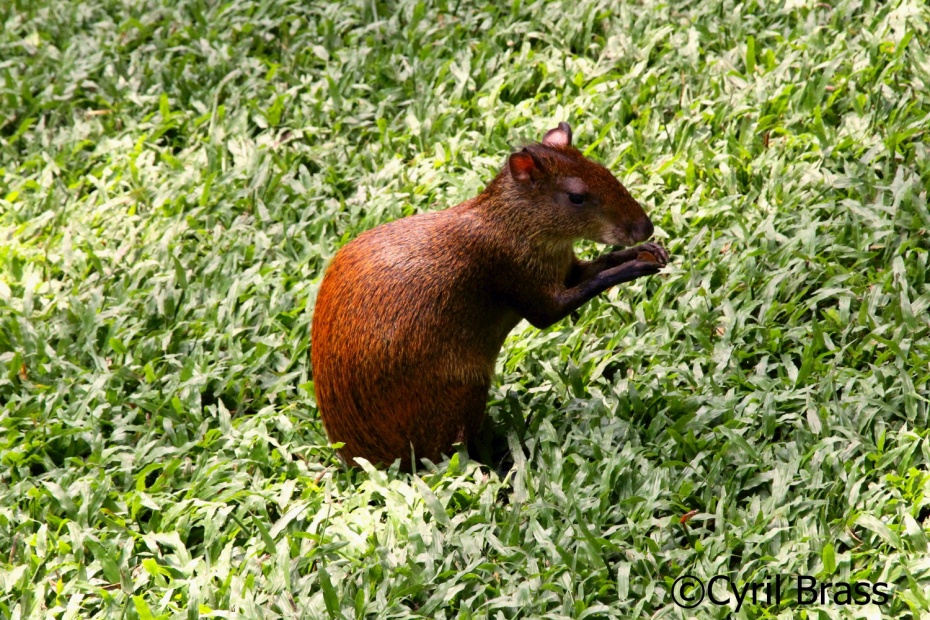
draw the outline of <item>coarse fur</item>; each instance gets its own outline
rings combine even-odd
[[[654,228],[642,208],[606,168],[586,158],[571,145],[571,128],[562,122],[539,142],[512,154],[504,168],[480,195],[446,210],[407,217],[370,229],[342,248],[329,265],[319,291],[312,326],[312,361],[317,401],[330,441],[345,443],[340,454],[351,464],[356,456],[383,465],[400,458],[404,469],[412,468],[411,455],[436,461],[455,444],[475,436],[484,418],[487,397],[497,357],[506,336],[522,318],[543,329],[612,285],[657,272],[669,258],[655,243],[610,253],[588,263],[577,260],[571,246],[576,238],[629,245],[649,238]],[[658,262],[636,260],[640,251],[650,251]]]

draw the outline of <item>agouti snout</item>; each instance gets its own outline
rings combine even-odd
[[[643,209],[607,169],[583,156],[573,145],[569,124],[561,123],[540,141],[510,155],[506,166],[479,196],[446,210],[407,217],[367,231],[341,249],[329,265],[319,291],[312,327],[312,364],[318,404],[330,441],[345,443],[340,453],[351,464],[354,457],[385,464],[400,458],[405,469],[413,465],[410,454],[435,461],[455,443],[470,440],[481,425],[496,359],[506,336],[522,318],[542,329],[570,314],[588,300],[615,285],[658,272],[669,261],[665,249],[653,243],[611,252],[589,262],[577,260],[572,250],[573,241],[581,238],[628,247],[649,238],[655,229]]]

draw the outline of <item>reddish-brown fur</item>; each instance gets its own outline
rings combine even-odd
[[[312,327],[312,360],[316,394],[324,424],[332,442],[343,442],[342,456],[351,464],[354,456],[384,464],[399,459],[409,469],[411,455],[436,461],[457,442],[467,441],[481,426],[496,359],[507,333],[524,317],[537,327],[549,326],[610,286],[656,272],[669,260],[666,252],[654,243],[610,253],[590,262],[579,261],[572,252],[572,241],[579,238],[629,245],[649,238],[653,226],[643,210],[608,170],[584,157],[571,144],[571,129],[563,122],[541,141],[511,155],[507,165],[479,196],[446,210],[407,217],[367,231],[341,249],[329,265],[319,291]],[[659,262],[636,260],[641,250],[650,252]],[[584,204],[572,204],[581,195]]]

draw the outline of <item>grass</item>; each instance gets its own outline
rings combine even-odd
[[[917,0],[710,2],[314,3],[280,0],[79,3],[11,0],[0,7],[0,612],[3,618],[775,618],[928,618],[930,609],[927,521],[930,516],[930,288],[928,284],[930,153],[930,9]],[[460,454],[417,474],[341,467],[325,438],[313,397],[308,328],[322,269],[337,248],[367,228],[405,215],[452,205],[477,193],[520,142],[535,139],[561,119],[572,123],[576,143],[612,169],[649,211],[674,261],[663,275],[615,289],[544,333],[522,323],[506,343],[488,408],[517,449],[515,469],[503,479]],[[705,580],[722,573],[741,586],[786,574],[889,583],[894,595],[885,605],[798,605],[791,587],[780,604],[675,606],[672,583],[687,572]],[[603,249],[580,243],[586,257]]]

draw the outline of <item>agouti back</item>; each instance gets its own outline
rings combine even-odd
[[[331,261],[320,287],[312,325],[312,363],[317,402],[331,442],[344,442],[341,454],[350,465],[357,456],[382,465],[401,459],[403,468],[411,468],[411,453],[435,462],[457,442],[469,441],[481,426],[496,360],[506,336],[523,317],[538,328],[548,327],[611,286],[658,272],[668,259],[665,250],[654,244],[612,252],[590,262],[581,262],[573,255],[572,242],[578,238],[628,246],[650,238],[654,227],[642,208],[608,170],[573,149],[571,127],[562,122],[539,142],[510,155],[506,166],[480,195],[446,210],[407,217],[370,229],[342,248]]]

